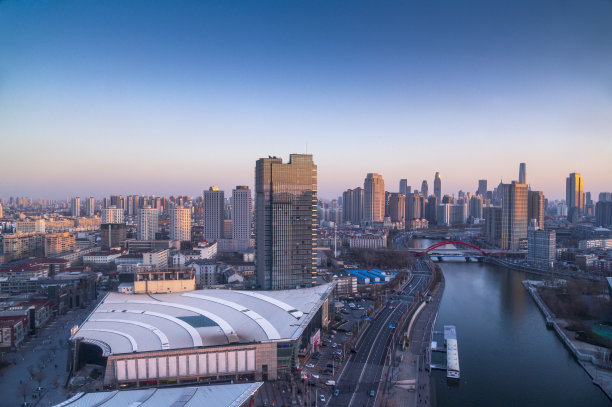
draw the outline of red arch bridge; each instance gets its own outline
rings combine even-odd
[[[516,251],[493,249],[483,249],[469,243],[461,241],[449,240],[435,243],[428,247],[423,249],[415,248],[410,248],[409,252],[421,255],[424,254],[428,254],[433,257],[482,257],[498,255],[519,254],[524,254],[524,251]],[[443,248],[448,245],[455,246],[455,247],[449,248]],[[460,248],[456,247],[456,246],[463,246]]]

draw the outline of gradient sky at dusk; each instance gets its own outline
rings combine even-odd
[[[476,191],[478,178],[488,178],[490,187],[517,178],[519,162],[527,162],[528,182],[552,199],[565,197],[565,178],[570,171],[582,172],[587,192],[612,191],[612,0],[420,1],[255,1],[233,2],[148,1],[0,1],[0,196],[60,197],[119,194],[197,194],[214,184],[228,191],[237,184],[253,184],[255,160],[273,154],[287,159],[291,152],[312,152],[319,170],[319,196],[332,199],[347,188],[362,185],[367,172],[383,173],[389,191],[397,191],[399,178],[407,178],[414,189],[426,177],[432,190],[434,171],[442,172],[443,192]]]

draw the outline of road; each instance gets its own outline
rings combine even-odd
[[[392,298],[378,314],[371,325],[366,331],[358,344],[357,352],[348,363],[342,375],[339,379],[336,387],[339,391],[339,395],[333,398],[328,402],[328,406],[373,406],[387,356],[393,341],[398,339],[393,337],[396,330],[390,324],[396,325],[408,307],[414,300],[417,294],[422,292],[429,278],[429,270],[423,261],[417,260],[417,269],[412,278],[403,287],[403,294]],[[369,394],[373,389],[375,398]]]

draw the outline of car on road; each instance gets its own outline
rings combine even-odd
[[[370,397],[374,397],[375,393],[375,390],[370,390],[369,395]]]
[[[319,379],[320,377],[320,376],[316,374],[313,374],[310,376],[316,379]]]
[[[339,394],[339,389],[336,389],[333,394],[333,396],[336,396],[336,398]]]
[[[325,402],[326,400],[324,395],[322,394],[321,393],[319,400],[320,398],[320,402]]]
[[[337,347],[337,343],[333,343],[332,346],[332,348],[336,348]]]
[[[310,363],[309,363],[305,365],[305,367],[310,368],[314,368],[315,366],[314,364]]]
[[[352,336],[353,334],[354,333],[350,331],[346,333],[346,336]]]

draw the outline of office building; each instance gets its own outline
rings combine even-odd
[[[88,197],[86,201],[86,208],[85,206],[86,216],[89,217],[93,217],[95,214],[95,198],[93,197]]]
[[[545,208],[545,200],[544,195],[542,191],[528,191],[528,222],[531,222],[532,219],[536,219],[538,227],[544,228]]]
[[[138,240],[155,240],[158,229],[159,210],[152,208],[149,204],[138,210],[137,237]]]
[[[74,217],[80,217],[80,197],[73,197],[71,200],[71,216]]]
[[[528,223],[528,189],[526,184],[521,184],[514,181],[510,184],[502,184],[502,223],[501,248],[505,250],[517,250],[526,247]]]
[[[478,189],[476,194],[482,196],[482,197],[486,197],[487,191],[487,181],[486,179],[484,180],[479,180],[478,183]]]
[[[566,179],[566,204],[568,207],[568,216],[570,216],[569,213],[571,213],[573,208],[577,208],[577,212],[581,215],[584,209],[583,179],[579,173],[571,173]]]
[[[224,210],[225,204],[224,191],[221,191],[217,186],[211,186],[208,191],[204,191],[204,239],[212,242],[224,238]]]
[[[385,214],[385,186],[383,178],[380,174],[372,173],[368,173],[364,181],[364,222],[371,225],[376,222],[382,222]]]
[[[528,251],[527,258],[528,262],[534,265],[547,268],[553,268],[556,257],[556,232],[542,229],[538,227],[537,220],[533,219],[530,222],[528,233]]]
[[[283,163],[282,159],[274,157],[262,158],[257,161],[255,170],[256,198],[256,267],[257,283],[262,289],[277,290],[311,286],[314,282],[316,263],[315,249],[317,242],[317,166],[313,163],[312,155],[304,154],[291,154],[288,163]]]
[[[111,207],[103,208],[101,212],[102,216],[101,217],[103,224],[119,224],[124,223],[124,212],[122,208],[119,208],[113,205],[109,206]]]
[[[459,203],[457,204],[448,204],[449,215],[449,219],[448,221],[450,225],[462,225],[467,223],[468,210],[468,206],[464,203]]]
[[[595,207],[595,211],[596,225],[603,227],[612,227],[612,201],[598,201]]]
[[[407,222],[413,219],[421,219],[421,197],[419,193],[412,193],[405,197],[405,211],[406,209],[405,220]]]
[[[473,219],[483,219],[483,195],[475,195],[470,197],[469,204],[469,217]]]
[[[191,241],[191,208],[175,205],[170,209],[170,239],[177,241]]]
[[[401,179],[399,185],[399,192],[406,196],[411,193],[411,185],[410,187],[407,183],[407,179]]]
[[[231,234],[233,243],[232,244],[234,250],[243,250],[250,247],[252,216],[252,198],[250,189],[246,186],[238,186],[232,191],[231,220],[232,231]]]
[[[483,208],[483,215],[485,219],[485,235],[489,243],[493,245],[498,247],[501,245],[501,241],[502,217],[502,207],[498,206],[488,206]]]
[[[522,184],[527,184],[526,179],[526,163],[520,163],[519,170],[519,183]]]
[[[441,177],[439,172],[435,172],[434,185],[434,194],[439,202],[442,202],[441,182]]]
[[[101,224],[100,228],[101,246],[103,250],[109,250],[112,248],[121,246],[122,242],[126,240],[126,223],[108,223],[106,224]]]
[[[427,199],[426,220],[427,218],[428,224],[435,225],[437,224],[437,208],[438,204],[437,199],[435,195],[430,195]]]
[[[428,184],[426,180],[424,180],[422,181],[421,190],[421,195],[426,199],[428,196]]]
[[[391,193],[389,200],[389,214],[392,222],[404,222],[405,218],[405,204],[406,198],[404,194],[398,193]]]
[[[358,188],[346,190],[343,194],[343,218],[344,222],[349,222],[354,225],[359,225],[363,222],[364,210],[364,192],[363,188],[357,187]]]

